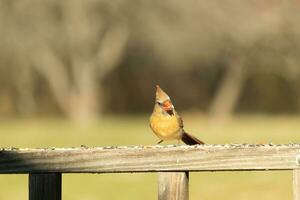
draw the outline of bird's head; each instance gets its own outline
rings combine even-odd
[[[156,104],[160,107],[165,111],[169,113],[169,112],[173,111],[174,107],[171,101],[169,96],[161,89],[159,85],[156,85]]]

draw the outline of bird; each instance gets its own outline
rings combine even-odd
[[[205,144],[203,142],[194,136],[189,134],[184,131],[184,127],[182,118],[178,115],[170,98],[160,87],[159,85],[156,85],[155,105],[152,113],[150,117],[150,127],[155,134],[160,140],[157,144],[159,144],[164,141],[171,140],[177,140],[179,145],[181,139],[187,145]]]

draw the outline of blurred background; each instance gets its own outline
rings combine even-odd
[[[49,146],[64,147],[85,145],[89,146],[116,145],[154,145],[158,140],[150,131],[148,121],[154,103],[155,85],[159,84],[171,97],[178,111],[184,119],[186,130],[208,143],[281,143],[298,142],[300,138],[300,66],[300,2],[296,0],[248,0],[239,2],[232,0],[217,1],[191,0],[184,1],[176,0],[116,0],[112,1],[96,0],[48,0],[44,1],[32,0],[0,0],[0,147],[44,147]],[[191,173],[190,194],[191,199],[231,199],[235,200],[252,199],[288,199],[292,196],[290,172],[228,172],[224,173]],[[71,200],[121,199],[156,199],[157,189],[157,174],[105,174],[103,175],[64,175],[63,184],[63,198]],[[27,175],[0,175],[0,199],[27,199]]]

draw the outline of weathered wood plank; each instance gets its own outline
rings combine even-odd
[[[158,186],[158,200],[187,200],[189,199],[188,180],[188,172],[161,172],[159,173]]]
[[[296,200],[300,200],[300,169],[297,169],[293,170],[293,199]]]
[[[212,171],[235,170],[277,170],[300,169],[299,164],[296,160],[296,156],[300,153],[300,144],[280,145],[235,145],[220,145],[188,146],[184,145],[180,146],[145,146],[123,147],[101,147],[89,148],[85,147],[79,148],[25,149],[0,149],[0,173],[45,173],[49,172],[70,173],[102,173],[125,172],[145,172],[168,171]]]
[[[59,173],[50,173],[46,174],[29,174],[29,200],[61,200],[61,174]]]

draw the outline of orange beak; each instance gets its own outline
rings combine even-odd
[[[173,109],[174,108],[173,104],[169,101],[166,101],[162,104],[164,105],[162,106],[165,111],[168,111]]]

